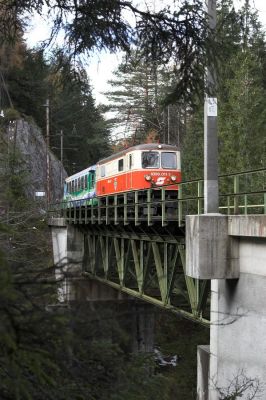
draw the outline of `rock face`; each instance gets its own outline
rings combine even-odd
[[[29,175],[28,184],[26,189],[26,193],[29,197],[36,198],[36,192],[47,192],[47,157],[45,140],[40,130],[36,125],[30,124],[24,120],[9,121],[6,132],[6,138],[9,151],[13,149],[18,150],[25,162],[27,171]],[[63,193],[63,188],[61,184],[61,173],[62,175],[62,183],[67,175],[67,174],[61,163],[51,151],[49,151],[50,161],[50,200],[52,203],[61,200]]]

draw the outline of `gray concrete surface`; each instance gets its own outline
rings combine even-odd
[[[233,236],[238,250],[239,279],[223,280],[212,280],[211,287],[211,315],[210,348],[209,395],[209,400],[216,400],[224,398],[222,394],[232,395],[236,389],[242,387],[243,391],[241,399],[246,400],[253,399],[266,399],[266,291],[266,253],[265,216],[236,216],[228,218],[228,234]]]
[[[209,371],[210,348],[210,346],[208,345],[199,345],[197,348],[197,400],[208,400],[208,391]]]
[[[256,237],[266,237],[266,215],[245,215],[241,216],[228,216],[228,234],[232,236]]]
[[[56,281],[58,282],[58,298],[60,302],[67,302],[75,299],[76,295],[75,290],[75,285],[73,285],[73,280],[81,278],[84,249],[84,241],[82,232],[78,229],[71,225],[66,226],[63,218],[57,218],[49,221],[52,234],[53,255],[54,259]]]
[[[210,337],[210,358],[203,356],[203,347],[198,348],[198,400],[206,400],[206,372],[209,364],[209,375],[208,400],[218,400],[226,398],[238,398],[233,396],[237,389],[241,391],[241,399],[245,400],[256,399],[266,399],[266,215],[231,216],[212,215],[187,216],[187,273],[195,278],[211,278],[211,314]]]
[[[238,252],[238,248],[235,244],[235,240],[228,235],[228,217],[220,214],[206,214],[202,215],[192,215],[186,217],[186,274],[197,279],[232,279],[239,277]]]

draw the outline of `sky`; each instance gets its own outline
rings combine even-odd
[[[116,68],[121,60],[122,56],[121,53],[116,54],[112,54],[105,52],[92,56],[89,60],[89,64],[87,68],[88,75],[90,79],[93,90],[93,94],[97,104],[102,103],[106,103],[107,101],[103,93],[108,90],[108,82],[112,77],[112,73]],[[35,46],[39,41],[47,39],[49,35],[49,27],[46,20],[37,15],[26,37],[29,46]],[[266,0],[250,0],[250,4],[258,10],[260,20],[266,32]],[[244,0],[235,0],[235,7],[240,7],[243,3]]]

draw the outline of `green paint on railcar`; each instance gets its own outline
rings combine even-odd
[[[81,170],[80,173],[68,178],[65,183],[63,200],[66,202],[78,202],[80,201],[82,205],[97,205],[98,201],[96,197],[95,186],[95,169],[88,170],[90,171],[85,170],[83,175]]]

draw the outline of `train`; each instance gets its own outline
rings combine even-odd
[[[125,149],[99,161],[94,165],[87,168],[65,179],[63,201],[71,207],[71,203],[74,201],[81,205],[97,205],[99,200],[111,196],[117,195],[121,197],[127,192],[129,200],[131,195],[134,202],[134,192],[138,190],[140,194],[148,189],[153,189],[153,196],[156,197],[157,189],[164,187],[166,195],[168,199],[176,197],[176,192],[178,189],[178,183],[181,182],[181,169],[180,152],[178,147],[167,144],[149,143],[138,145]]]

